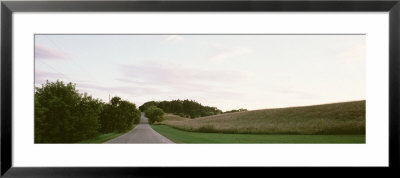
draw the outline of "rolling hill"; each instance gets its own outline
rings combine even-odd
[[[317,105],[307,106],[272,109],[268,109],[229,113],[210,116],[193,119],[185,118],[170,114],[166,114],[163,118],[166,119],[158,124],[164,124],[177,129],[194,132],[217,133],[233,133],[256,134],[301,134],[306,135],[310,134],[315,135],[346,134],[365,134],[366,125],[365,114],[365,110],[366,100],[357,101],[337,103]]]

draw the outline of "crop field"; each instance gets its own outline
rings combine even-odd
[[[215,115],[193,119],[185,118],[170,114],[166,114],[163,121],[157,124],[166,125],[181,130],[192,132],[213,133],[253,134],[280,134],[303,135],[365,135],[366,122],[365,117],[365,110],[366,100],[358,101],[317,105],[309,106],[259,110],[239,112]]]

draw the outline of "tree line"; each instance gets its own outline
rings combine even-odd
[[[138,108],[143,112],[144,112],[149,108],[153,106],[157,107],[163,110],[164,112],[178,115],[182,117],[187,117],[194,118],[207,116],[219,114],[223,113],[221,110],[216,107],[204,106],[199,103],[195,101],[186,99],[187,100],[183,100],[161,101],[150,101],[145,103]]]
[[[133,125],[140,122],[140,112],[133,103],[123,100],[119,97],[113,97],[109,104],[85,94],[81,94],[76,90],[75,85],[71,83],[65,84],[61,81],[51,82],[47,82],[40,87],[35,88],[35,107],[34,111],[35,119],[35,143],[73,143],[88,139],[93,138],[101,134],[116,132],[120,133],[125,132],[133,128]]]
[[[225,113],[231,113],[238,112],[249,111],[247,109],[241,108],[237,110],[235,109],[228,111],[223,112]]]

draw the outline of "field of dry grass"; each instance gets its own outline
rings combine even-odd
[[[184,118],[170,114],[164,116],[165,120],[160,123],[182,130],[197,132],[218,133],[241,133],[264,134],[318,134],[322,135],[327,134],[365,134],[366,123],[365,118],[365,100],[361,101],[357,101],[309,106],[273,109],[269,109],[230,113],[192,119]]]

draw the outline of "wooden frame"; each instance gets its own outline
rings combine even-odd
[[[220,11],[259,11],[300,11],[304,12],[313,11],[322,11],[371,12],[378,11],[389,12],[390,23],[389,30],[389,98],[389,168],[377,168],[381,170],[394,170],[399,167],[399,138],[400,132],[399,128],[400,108],[399,104],[400,98],[400,51],[399,47],[400,39],[400,5],[399,0],[381,1],[376,0],[360,1],[347,0],[343,1],[315,0],[317,1],[289,1],[285,0],[277,1],[270,1],[28,1],[2,1],[1,4],[1,175],[16,176],[33,176],[38,177],[45,176],[58,177],[56,176],[87,177],[116,177],[155,175],[164,176],[178,173],[177,168],[100,168],[21,168],[12,166],[12,61],[12,24],[13,12],[76,12],[143,11],[164,11],[162,12],[193,11],[213,12]],[[204,171],[197,168],[185,168],[185,171],[194,171],[201,175],[206,175],[208,171],[217,169],[211,168],[200,168],[209,170]],[[253,168],[254,173],[266,171],[258,168]],[[244,168],[230,168],[230,171],[240,171]],[[339,174],[341,171],[330,171],[330,174]],[[223,168],[217,171],[224,172],[227,168]],[[278,167],[279,172],[285,171]],[[377,170],[373,169],[368,168],[368,170]]]

